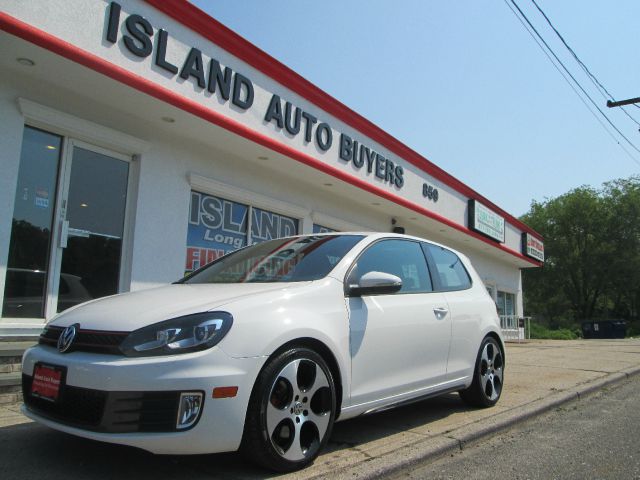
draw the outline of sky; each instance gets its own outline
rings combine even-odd
[[[531,0],[514,0],[574,77],[633,146],[620,137],[584,95],[597,120],[555,68],[509,8],[511,0],[251,0],[191,0],[201,9],[513,215],[520,216],[529,210],[531,202],[554,198],[584,184],[599,188],[604,181],[640,174],[640,128],[619,108],[606,108],[606,101],[547,24]],[[640,0],[535,0],[575,53],[616,100],[640,97]],[[632,105],[624,108],[639,123],[640,108]]]

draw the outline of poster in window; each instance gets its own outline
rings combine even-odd
[[[252,244],[262,242],[268,240],[296,235],[298,231],[298,224],[299,220],[286,216],[253,207],[252,212],[251,239]]]
[[[247,220],[249,207],[246,205],[199,192],[191,191],[191,198],[187,239],[187,250],[185,272],[190,272],[199,268],[223,255],[246,245],[247,235]]]

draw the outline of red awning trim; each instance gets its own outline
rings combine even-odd
[[[74,45],[0,11],[0,29],[84,66],[133,88],[185,111],[272,150],[392,202],[407,208],[484,242],[489,245],[536,266],[542,266],[541,262],[536,261],[523,255],[519,252],[498,244],[471,230],[406,199],[348,173],[337,167],[326,164],[316,158],[271,138],[217,112],[206,107],[201,104],[105,60]]]

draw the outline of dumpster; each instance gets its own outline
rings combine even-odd
[[[595,339],[602,339],[625,338],[626,334],[626,321],[622,320],[602,320],[600,321],[596,321],[582,322],[582,328],[583,338],[588,339],[594,338]]]

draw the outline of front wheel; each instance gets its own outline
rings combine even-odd
[[[264,467],[281,472],[289,472],[305,467],[314,461],[330,436],[336,412],[336,398],[334,382],[330,370],[322,357],[312,350],[305,348],[293,348],[282,353],[268,362],[258,377],[250,398],[245,425],[245,429],[241,450],[244,456]]]
[[[483,341],[478,353],[475,367],[473,381],[469,388],[459,392],[463,401],[469,405],[479,407],[490,407],[496,404],[500,398],[503,386],[504,374],[504,357],[499,344],[493,337],[486,337]]]

